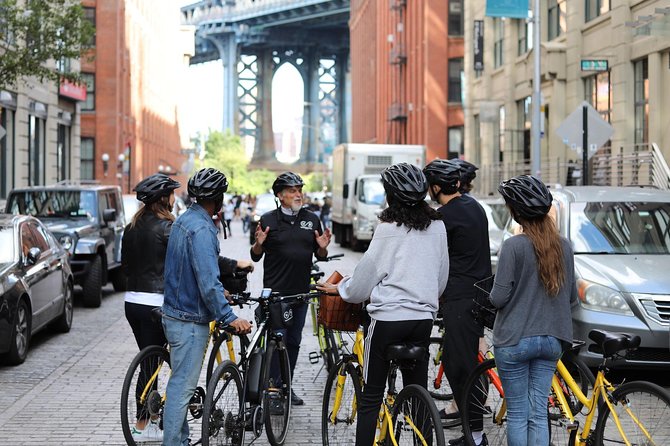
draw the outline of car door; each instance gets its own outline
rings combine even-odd
[[[42,251],[40,262],[44,262],[48,265],[47,270],[48,274],[42,281],[47,288],[48,292],[46,307],[45,308],[45,320],[50,321],[59,315],[62,308],[61,302],[63,301],[65,291],[63,277],[63,262],[67,261],[61,254],[61,249],[57,246],[54,238],[50,236],[46,227],[38,222],[34,222],[31,226],[37,243],[46,247]]]
[[[43,252],[34,264],[31,264],[28,259],[30,249],[36,247],[43,251],[44,245],[38,242],[35,233],[31,228],[35,224],[29,221],[21,222],[19,230],[21,247],[21,263],[23,270],[23,277],[29,290],[30,294],[32,310],[32,325],[33,329],[44,324],[48,315],[46,314],[50,300],[50,292],[47,278],[49,274],[49,265],[44,260]]]
[[[105,191],[101,191],[98,198],[99,204],[100,226],[100,230],[101,236],[104,241],[108,268],[115,263],[114,250],[114,246],[116,221],[105,222],[103,216],[106,209],[114,208],[109,203],[109,192]]]

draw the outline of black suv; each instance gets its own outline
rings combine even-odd
[[[120,187],[94,184],[80,183],[64,181],[51,186],[34,186],[12,190],[7,198],[6,213],[32,215],[43,222],[69,252],[72,270],[76,284],[82,285],[83,291],[83,304],[89,307],[99,307],[101,303],[101,287],[111,279],[116,291],[123,291],[125,287],[125,277],[121,270],[121,244],[124,228],[124,210]]]

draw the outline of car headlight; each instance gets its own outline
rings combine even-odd
[[[68,251],[70,251],[73,246],[73,240],[71,236],[67,235],[64,235],[59,238],[59,241],[63,247],[64,248]]]
[[[628,304],[625,300],[623,295],[619,292],[610,288],[591,282],[581,279],[577,279],[578,295],[582,306],[591,310],[616,313],[633,317],[633,313]]]

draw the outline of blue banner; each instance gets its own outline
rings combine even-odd
[[[503,17],[525,19],[529,16],[529,0],[487,0],[486,5],[486,16],[493,17]]]

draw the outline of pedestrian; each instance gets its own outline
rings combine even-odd
[[[469,194],[473,188],[472,182],[476,177],[477,166],[467,161],[460,159],[451,160],[456,163],[461,169],[461,174],[459,191],[463,194]]]
[[[553,198],[546,186],[534,176],[522,175],[500,183],[498,190],[503,197],[514,219],[522,228],[521,233],[504,241],[500,249],[498,267],[490,298],[493,304],[498,310],[493,330],[493,341],[496,365],[502,382],[507,408],[507,446],[549,445],[549,436],[547,413],[547,402],[557,362],[561,355],[572,343],[572,330],[571,307],[577,303],[577,292],[574,271],[574,257],[570,242],[559,234],[555,221],[549,214]]]
[[[224,193],[229,186],[224,174],[214,168],[205,168],[198,171],[188,180],[188,194],[196,201],[174,222],[167,247],[165,270],[165,288],[162,323],[170,348],[170,364],[172,372],[166,390],[167,397],[164,414],[164,446],[187,446],[189,442],[189,429],[187,421],[188,404],[194,394],[200,374],[209,336],[209,322],[216,320],[233,327],[238,334],[250,333],[251,323],[235,316],[224,295],[224,289],[219,279],[219,246],[216,229],[212,217],[223,207]]]
[[[324,203],[321,210],[321,218],[322,224],[324,228],[330,228],[330,217],[331,205],[331,201],[330,197],[324,197]]]
[[[319,219],[311,212],[303,207],[303,197],[302,190],[304,183],[300,176],[292,172],[284,172],[277,177],[272,186],[273,192],[280,202],[278,208],[262,215],[255,233],[255,242],[251,248],[251,259],[256,262],[263,258],[264,271],[263,286],[284,295],[307,293],[310,288],[310,276],[313,254],[319,260],[325,260],[329,254],[327,248],[330,242],[331,234],[329,229],[322,230]],[[293,376],[299,352],[308,304],[303,302],[293,305],[293,323],[287,330],[283,330],[290,361],[291,375]],[[271,368],[271,376],[278,380],[279,374],[278,360],[274,359]],[[301,405],[305,403],[296,395],[292,384],[291,389],[292,405]]]
[[[362,397],[358,404],[358,418],[356,432],[356,446],[366,446],[374,444],[376,424],[384,393],[389,364],[384,358],[387,345],[404,343],[428,348],[433,322],[439,308],[438,298],[446,287],[449,274],[449,259],[446,230],[439,213],[431,208],[425,201],[428,184],[420,168],[406,163],[399,163],[384,170],[381,175],[389,206],[379,216],[379,222],[368,249],[356,266],[352,276],[344,278],[338,286],[323,284],[318,287],[328,293],[338,292],[344,301],[359,303],[371,299],[366,308],[371,320],[365,337],[364,382]],[[428,354],[411,369],[402,369],[403,385],[418,384],[425,388],[427,384]]]
[[[431,162],[423,170],[430,185],[429,192],[432,199],[442,206],[438,209],[446,226],[450,264],[448,282],[445,290],[441,297],[441,308],[445,330],[443,338],[443,358],[444,369],[456,401],[461,402],[463,397],[462,390],[469,375],[478,363],[479,338],[483,336],[483,326],[474,320],[472,313],[476,288],[474,283],[492,276],[488,232],[488,221],[484,210],[478,202],[468,194],[463,194],[459,191],[462,179],[462,170],[456,161],[436,159]],[[476,445],[488,444],[482,432],[482,419],[471,412],[471,427]],[[441,415],[446,421],[461,418],[460,412],[448,413],[442,410]],[[449,440],[450,445],[465,445],[465,437]]]
[[[231,225],[235,212],[235,206],[232,199],[227,202],[228,203],[224,206],[222,218],[223,217],[221,222],[224,228],[224,232],[227,228],[228,235],[232,236]]]
[[[122,269],[126,278],[125,307],[125,315],[132,329],[139,351],[150,345],[163,345],[167,343],[160,320],[152,316],[152,312],[163,304],[165,258],[170,231],[175,218],[172,211],[175,200],[174,191],[180,187],[180,183],[163,174],[154,174],[140,181],[134,188],[138,200],[143,203],[125,229],[122,241]],[[146,407],[137,404],[137,421],[130,431],[135,442],[152,441],[161,441],[162,432],[156,423],[151,423],[151,417]]]

